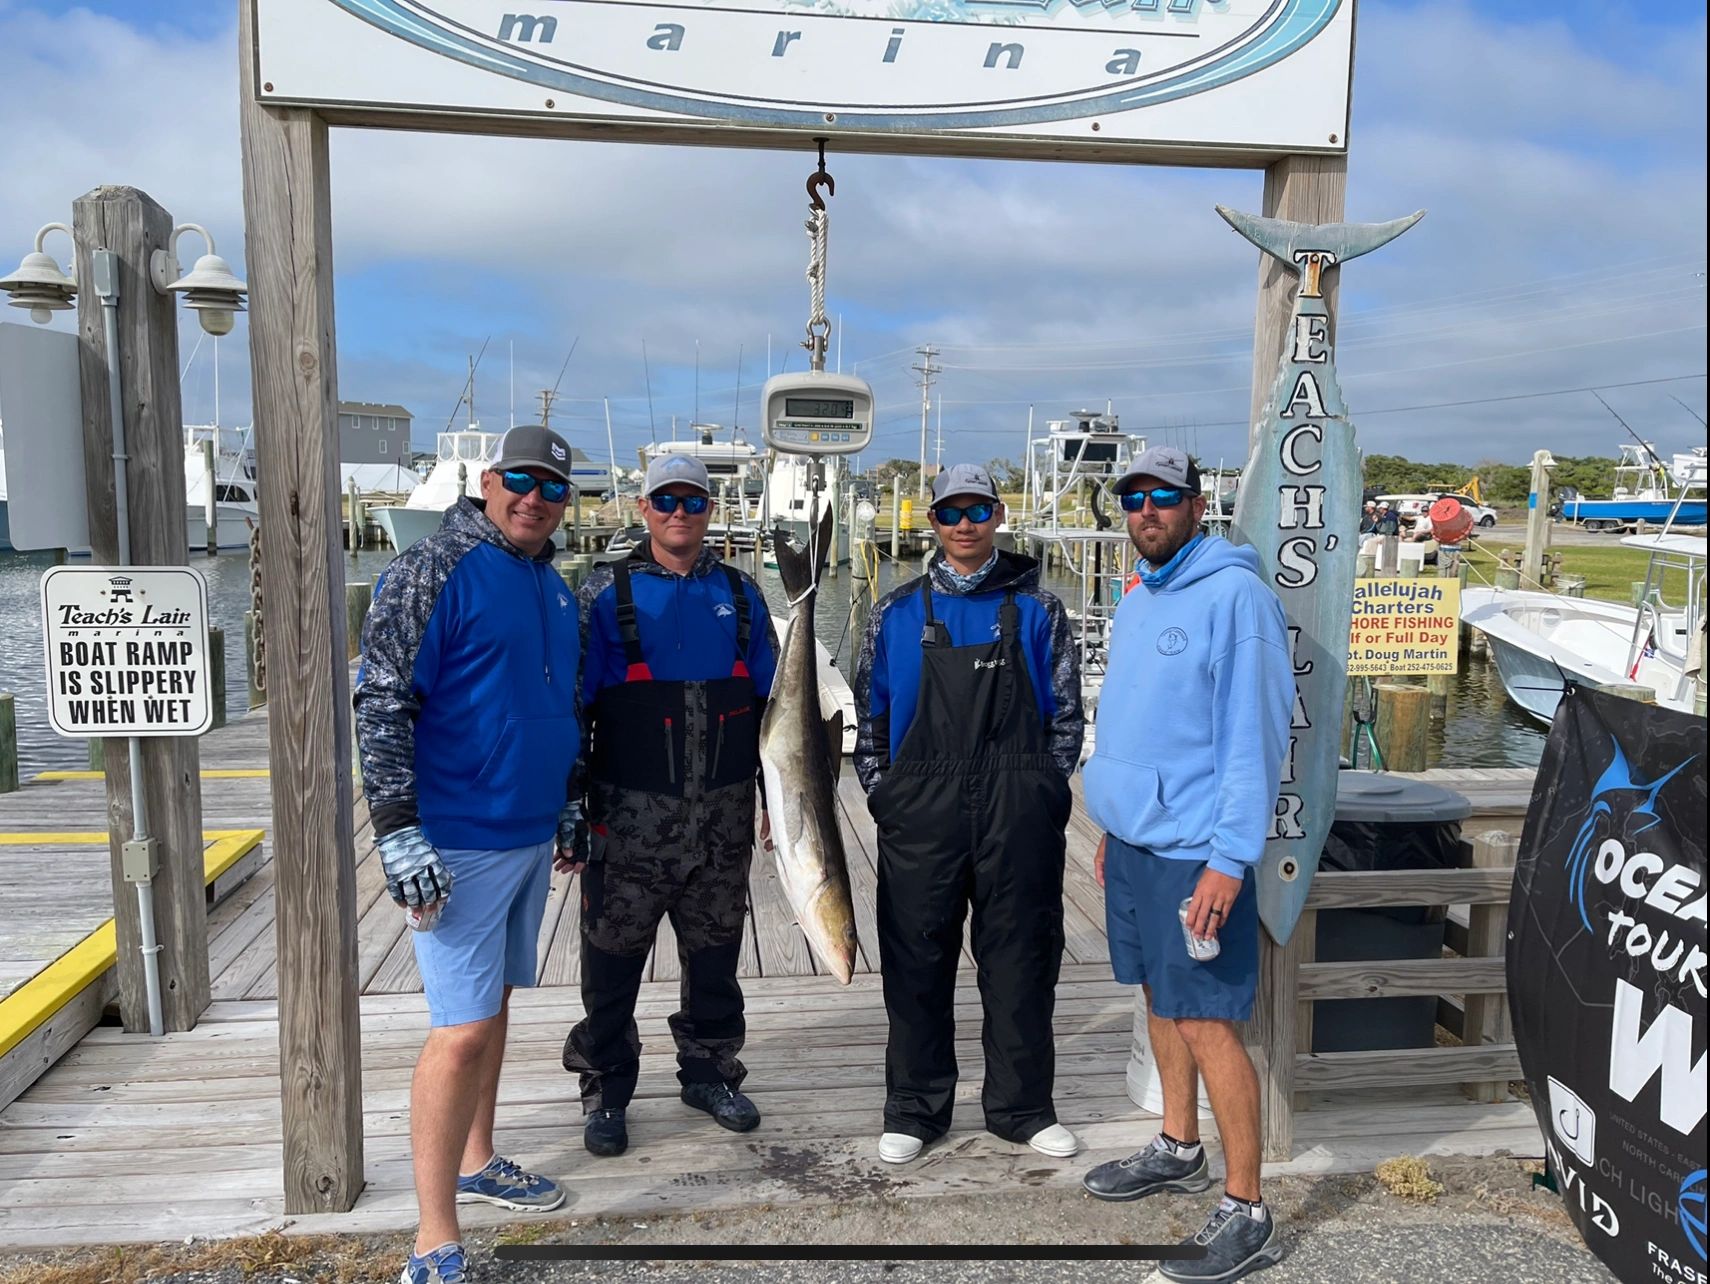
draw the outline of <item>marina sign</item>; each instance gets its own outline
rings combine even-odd
[[[1458,579],[1378,577],[1356,579],[1346,673],[1351,677],[1449,675],[1458,672],[1458,634],[1461,586]]]
[[[209,680],[207,589],[203,575],[190,567],[58,567],[44,573],[41,586],[50,723],[55,731],[66,737],[199,736],[213,724]]]
[[[1302,910],[1334,816],[1340,751],[1339,736],[1348,669],[1362,472],[1354,431],[1337,377],[1323,273],[1387,243],[1423,218],[1423,211],[1391,223],[1310,225],[1250,215],[1219,206],[1218,211],[1236,230],[1300,277],[1273,391],[1254,430],[1229,537],[1255,549],[1263,575],[1278,595],[1286,612],[1297,691],[1278,799],[1258,878],[1259,916],[1278,944],[1287,944]]]
[[[1346,151],[1355,0],[743,0],[255,0],[256,84],[262,102],[314,106],[335,122],[378,124],[375,112],[477,117],[495,133],[499,117],[555,122],[552,133],[754,145],[792,144],[803,133],[827,136],[851,150],[1054,156],[1081,150],[1156,152],[1176,163],[1258,164],[1287,153]]]

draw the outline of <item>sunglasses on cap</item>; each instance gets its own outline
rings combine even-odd
[[[1137,490],[1123,493],[1119,498],[1122,509],[1127,513],[1141,512],[1147,499],[1150,499],[1155,507],[1161,509],[1173,508],[1179,505],[1191,494],[1185,487],[1158,487],[1147,490]]]
[[[648,497],[648,504],[657,512],[666,515],[676,512],[680,505],[686,515],[700,515],[707,511],[710,501],[708,496],[697,494],[682,496],[667,494],[656,494]]]
[[[570,483],[556,479],[541,479],[521,471],[504,470],[500,474],[501,483],[505,490],[520,496],[526,496],[538,486],[543,500],[549,503],[563,502],[567,495]]]
[[[936,506],[932,509],[935,519],[941,526],[958,526],[964,517],[976,524],[981,524],[991,519],[995,505],[989,501],[979,501],[968,505],[958,505],[944,504]]]

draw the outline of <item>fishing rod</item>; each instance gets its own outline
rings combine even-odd
[[[1662,460],[1656,453],[1651,444],[1643,440],[1631,427],[1595,389],[1590,389],[1591,393],[1604,407],[1638,443],[1657,468],[1666,470]]]

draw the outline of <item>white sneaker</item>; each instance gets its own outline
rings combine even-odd
[[[1038,1152],[1051,1157],[1066,1158],[1074,1156],[1081,1147],[1077,1136],[1060,1124],[1052,1124],[1030,1137],[1028,1144]]]
[[[918,1156],[924,1144],[920,1138],[905,1134],[886,1132],[881,1136],[878,1151],[881,1160],[888,1163],[899,1164],[910,1162]]]

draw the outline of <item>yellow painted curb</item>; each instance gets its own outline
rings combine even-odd
[[[106,831],[0,831],[0,845],[30,846],[35,845],[105,845],[110,839]],[[203,830],[204,841],[212,843],[252,835],[259,835],[264,831],[249,829]]]
[[[86,770],[60,770],[37,772],[33,779],[40,781],[84,781],[105,780],[104,771]],[[270,769],[259,768],[255,769],[202,769],[199,775],[205,779],[235,779],[266,778],[270,776]]]
[[[116,963],[116,926],[111,917],[55,961],[0,1001],[0,1058],[8,1053]],[[210,884],[263,841],[262,829],[204,831],[204,837],[209,843],[204,854],[205,881]],[[56,836],[62,841],[72,837],[92,842],[106,843],[106,833],[90,835]],[[14,840],[16,835],[0,835],[0,844]],[[44,835],[29,836],[40,842]]]

